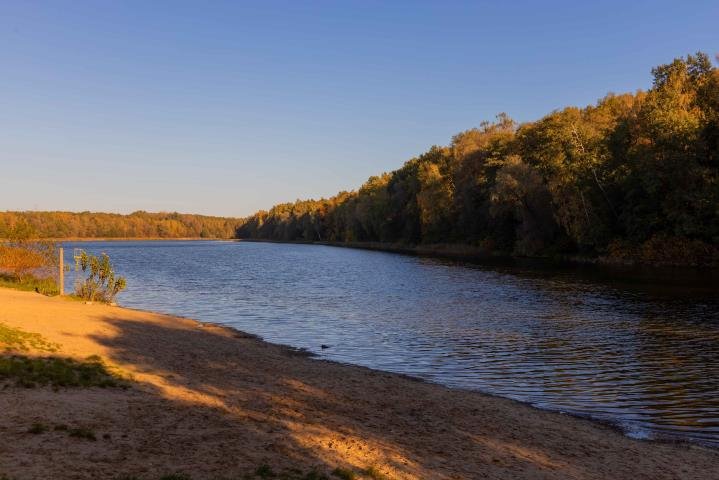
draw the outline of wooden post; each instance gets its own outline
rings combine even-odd
[[[62,296],[64,295],[64,250],[61,246],[59,249],[59,295]]]

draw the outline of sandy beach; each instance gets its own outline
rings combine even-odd
[[[633,440],[609,427],[560,414],[541,411],[513,401],[472,392],[453,390],[392,374],[315,359],[285,347],[270,344],[231,329],[170,316],[0,289],[0,324],[34,333],[59,346],[52,355],[80,359],[96,355],[131,379],[128,388],[28,388],[7,384],[0,391],[0,479],[51,479],[156,478],[180,471],[194,479],[241,478],[265,464],[276,472],[315,469],[328,475],[337,467],[359,473],[370,467],[390,479],[719,479],[719,451],[698,446]],[[27,432],[33,424],[78,426],[95,432],[96,440],[79,439],[53,429],[38,435]],[[46,356],[50,353],[30,350],[25,355]]]

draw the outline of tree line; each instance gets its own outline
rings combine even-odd
[[[47,238],[215,238],[225,239],[233,238],[241,219],[177,213],[151,213],[139,211],[127,215],[108,213],[80,212],[43,212],[28,211],[24,212],[0,212],[0,239]]]
[[[505,114],[454,136],[448,146],[435,146],[392,172],[372,177],[356,191],[342,192],[331,198],[284,203],[246,218],[236,231],[238,237],[289,241],[380,242],[414,245],[441,244],[469,244],[485,251],[521,255],[581,254],[625,261],[698,265],[719,264],[719,73],[705,53],[698,53],[652,69],[653,87],[643,92],[607,95],[594,105],[556,110],[537,121],[518,124]]]

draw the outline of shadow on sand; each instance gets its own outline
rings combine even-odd
[[[719,464],[717,452],[630,440],[610,429],[584,421],[536,410],[521,404],[475,393],[453,390],[382,372],[309,358],[288,348],[270,344],[230,329],[187,321],[170,322],[159,314],[156,321],[139,321],[119,313],[102,318],[111,333],[93,339],[107,349],[107,360],[135,376],[134,386],[127,390],[65,390],[26,397],[47,423],[81,424],[97,432],[98,442],[76,442],[50,436],[28,459],[28,470],[54,478],[153,478],[180,471],[195,479],[240,478],[265,464],[277,472],[317,470],[328,475],[337,467],[359,472],[372,466],[388,478],[447,479],[504,478],[706,478],[707,469]]]

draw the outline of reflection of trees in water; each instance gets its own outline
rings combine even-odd
[[[647,402],[641,412],[658,424],[680,427],[709,428],[719,429],[719,318],[707,316],[705,310],[690,304],[672,304],[658,305],[638,321],[636,361],[641,370],[641,387]]]

